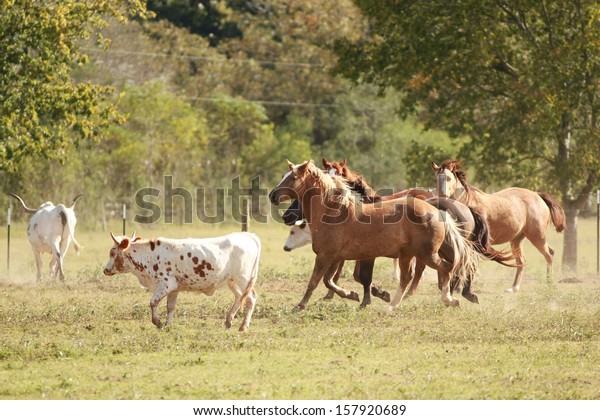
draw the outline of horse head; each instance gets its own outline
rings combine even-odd
[[[350,172],[346,164],[346,159],[340,162],[338,161],[328,161],[323,157],[322,162],[325,170],[329,175],[334,176],[338,175],[348,179],[350,174]]]
[[[449,159],[444,161],[438,166],[435,162],[431,162],[434,171],[436,175],[436,189],[438,197],[451,197],[461,185],[466,188],[468,188],[466,181],[466,173],[459,170],[463,164],[461,161],[453,160]]]
[[[287,160],[289,171],[285,173],[276,187],[272,189],[269,195],[270,202],[273,204],[279,204],[283,201],[300,198],[299,191],[302,186],[303,180],[307,172],[307,169],[311,163],[311,161],[306,161],[301,164],[294,164],[288,160]]]

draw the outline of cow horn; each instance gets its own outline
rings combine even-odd
[[[32,209],[28,207],[27,207],[22,198],[20,198],[17,194],[11,193],[8,194],[12,196],[15,198],[20,202],[24,209],[27,213],[36,213],[37,211],[36,209]]]
[[[80,194],[77,194],[74,198],[70,207],[72,209],[73,209],[78,199],[82,196],[84,195],[82,193],[78,193]]]
[[[110,232],[110,234],[112,238],[115,243],[116,244],[120,244],[120,243],[116,238],[112,232]]]
[[[135,230],[131,236],[131,238],[132,242],[136,240],[136,232]]]

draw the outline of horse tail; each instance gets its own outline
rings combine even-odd
[[[472,208],[469,208],[473,217],[475,226],[469,238],[478,252],[486,258],[508,267],[518,267],[518,265],[508,264],[506,262],[514,259],[511,252],[505,251],[498,251],[491,247],[491,241],[488,224],[484,216],[478,211]]]
[[[537,192],[538,194],[549,208],[553,224],[557,232],[562,232],[566,227],[566,219],[564,210],[556,200],[548,194],[543,192]]]
[[[478,272],[478,253],[470,240],[466,238],[463,231],[459,228],[457,223],[453,217],[445,212],[441,212],[444,217],[444,222],[446,230],[445,242],[452,248],[453,254],[452,269],[451,267],[450,278],[458,278],[458,286],[462,286],[468,279],[473,277]]]

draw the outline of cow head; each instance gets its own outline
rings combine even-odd
[[[306,220],[301,220],[296,222],[294,226],[291,227],[289,234],[284,246],[284,250],[289,252],[290,251],[308,244],[312,242],[312,237],[311,232]]]
[[[110,234],[113,240],[114,244],[109,253],[109,260],[103,271],[105,275],[110,276],[121,273],[129,272],[129,268],[127,263],[128,259],[126,256],[130,247],[131,242],[136,240],[135,234],[130,238],[123,236],[116,236],[116,238],[112,232]]]

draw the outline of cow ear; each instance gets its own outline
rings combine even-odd
[[[436,172],[441,168],[433,161],[431,163],[432,169]]]
[[[130,243],[130,239],[128,238],[123,238],[119,244],[118,247],[120,250],[125,250],[129,248]]]

